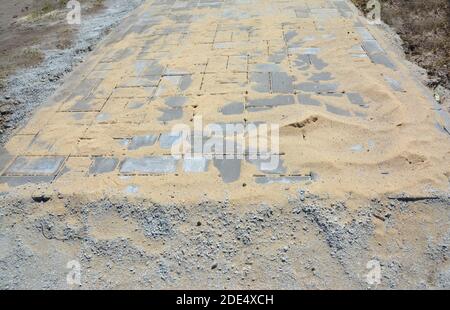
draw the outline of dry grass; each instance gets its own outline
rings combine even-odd
[[[31,15],[33,19],[39,18],[54,11],[58,10],[62,10],[66,9],[67,4],[70,0],[35,0],[33,4],[33,9]],[[83,8],[87,11],[92,11],[99,8],[103,7],[104,3],[104,0],[78,0],[81,4],[83,10]]]
[[[27,7],[25,15],[29,17],[27,22],[22,25],[19,23],[10,26],[6,26],[7,31],[4,31],[0,37],[0,89],[5,87],[8,76],[12,74],[18,69],[34,66],[40,63],[44,58],[44,53],[40,50],[51,49],[65,49],[70,47],[73,43],[73,36],[77,30],[65,23],[66,6],[69,0],[32,0]],[[79,0],[82,6],[82,13],[90,13],[102,8],[104,4],[104,0]],[[9,35],[12,33],[17,35]]]
[[[435,86],[439,84],[450,87],[450,0],[380,0],[382,7],[382,16],[383,21],[392,26],[404,41],[404,46],[405,52],[410,60],[427,69],[432,79],[431,86]],[[352,0],[359,8],[365,11],[367,0]]]

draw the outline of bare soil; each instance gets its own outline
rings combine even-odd
[[[136,7],[140,0],[127,1],[123,0],[80,0],[82,12],[82,25],[69,25],[66,21],[66,17],[69,11],[66,6],[69,0],[0,0],[0,66],[0,143],[6,141],[13,130],[25,122],[32,113],[35,107],[41,104],[56,90],[64,76],[73,69],[103,36],[107,34],[111,27],[115,26],[126,13]]]
[[[439,86],[450,89],[450,0],[380,0],[382,8],[381,15],[382,20],[393,28],[399,35],[403,41],[403,48],[408,59],[421,67],[426,69],[429,75],[428,86],[434,89]],[[367,4],[368,0],[352,0],[363,12],[367,12]]]

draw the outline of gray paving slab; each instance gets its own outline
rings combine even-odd
[[[158,138],[158,135],[150,134],[149,135],[137,136],[133,137],[130,142],[128,146],[128,150],[136,150],[143,147],[151,146],[155,144]]]
[[[297,98],[300,104],[314,106],[320,106],[322,105],[320,101],[317,100],[312,98],[308,95],[304,94],[299,94],[298,93]]]
[[[120,161],[116,158],[112,157],[95,157],[91,166],[90,165],[89,173],[94,175],[98,174],[102,174],[111,172],[115,170],[119,162]]]
[[[21,186],[27,184],[35,184],[50,183],[56,178],[53,176],[0,176],[0,184],[8,184],[8,186],[15,187]]]
[[[308,82],[303,82],[305,83],[300,83],[295,85],[295,89],[298,90],[306,92],[323,93],[333,93],[337,91],[339,85],[336,83],[328,83]]]
[[[183,166],[184,172],[191,173],[198,173],[205,172],[208,170],[209,160],[204,157],[188,157],[183,159]]]
[[[276,51],[270,54],[268,58],[268,61],[276,63],[280,63],[284,61],[287,57],[287,51],[285,50],[278,50],[280,51]]]
[[[310,62],[315,68],[315,69],[320,71],[327,67],[329,65],[321,59],[316,55],[308,55],[310,60]]]
[[[160,76],[146,76],[144,77],[128,77],[123,79],[118,85],[119,88],[134,87],[157,87],[160,79]]]
[[[310,16],[310,10],[305,8],[300,8],[302,9],[295,9],[294,11],[296,15],[297,18],[309,18]]]
[[[271,107],[278,106],[295,104],[295,101],[294,96],[290,95],[279,95],[272,97],[268,98],[254,99],[248,101],[247,107]]]
[[[284,35],[285,41],[288,42],[292,39],[298,36],[298,32],[294,30],[291,30],[287,31]]]
[[[0,146],[0,175],[2,171],[5,170],[10,163],[14,156],[9,153],[4,147]]]
[[[254,64],[250,65],[250,69],[248,69],[252,72],[280,72],[284,71],[282,67],[278,64],[272,63],[264,63],[262,64]]]
[[[339,17],[340,15],[339,11],[337,9],[329,8],[311,8],[311,15],[314,17],[321,19],[327,19]]]
[[[219,170],[220,174],[221,177],[224,183],[231,183],[236,181],[239,179],[241,171],[241,159],[219,159],[215,158],[213,161],[215,167]]]
[[[90,78],[88,79],[83,79],[78,86],[77,85],[71,94],[67,99],[67,101],[72,100],[72,99],[81,97],[82,98],[89,98],[91,95],[100,84],[104,80],[100,78]]]
[[[295,59],[293,61],[293,66],[297,69],[303,71],[305,71],[309,69],[311,65],[311,60],[309,56],[310,55],[297,55]]]
[[[129,102],[126,106],[128,109],[132,109],[132,110],[141,108],[142,107],[146,104],[145,103],[144,101],[137,100],[133,100]]]
[[[96,117],[96,122],[101,123],[103,123],[108,122],[111,118],[111,114],[107,113],[99,113]]]
[[[302,183],[311,182],[312,180],[311,176],[255,176],[255,182],[258,184],[271,184],[278,183],[283,184]]]
[[[315,73],[307,80],[316,82],[323,81],[329,81],[335,79],[331,76],[333,75],[329,72],[318,72],[320,73]]]
[[[387,55],[383,54],[373,54],[369,55],[369,57],[372,61],[373,63],[382,65],[390,69],[395,70],[396,68],[396,67],[392,61],[391,61]]]
[[[135,64],[135,68],[134,72],[135,76],[139,77],[146,76],[159,76],[163,74],[165,69],[162,65],[158,64],[157,61],[153,60],[136,60]]]
[[[260,158],[252,159],[248,155],[246,159],[250,164],[251,164],[255,165],[259,171],[264,173],[267,174],[282,174],[286,173],[286,167],[284,167],[283,161],[280,157],[279,155],[273,155],[274,157],[273,158],[265,159]],[[273,166],[270,164],[274,163]]]
[[[122,161],[120,168],[120,173],[125,174],[166,174],[175,173],[177,169],[177,160],[171,156],[147,156],[149,157],[133,158],[128,158]]]
[[[338,10],[341,16],[345,18],[349,18],[353,16],[353,12],[351,8],[349,6],[346,1],[334,1],[334,3]]]
[[[252,89],[255,91],[262,93],[269,93],[270,91],[270,75],[267,71],[267,73],[255,72],[251,72],[250,75],[250,81],[252,84]]]
[[[14,161],[7,169],[4,174],[6,176],[46,176],[55,175],[62,165],[66,157],[60,156],[18,156]]]
[[[72,112],[93,112],[100,111],[103,105],[106,101],[106,99],[96,99],[92,97],[88,98],[78,99],[75,103],[65,110],[65,111]],[[100,101],[102,102],[100,105]]]
[[[165,100],[165,104],[169,106],[174,108],[177,107],[182,107],[187,103],[188,99],[187,97],[177,96],[173,96],[171,97],[167,97]]]
[[[286,94],[293,93],[293,80],[291,76],[284,72],[272,72],[271,74],[272,90],[273,93],[282,93]]]
[[[328,104],[326,104],[326,109],[328,112],[342,116],[351,116],[351,113],[348,111],[344,109]]]
[[[368,106],[368,105],[364,100],[362,96],[358,93],[348,93],[346,94],[349,100],[352,104],[367,108]]]
[[[374,38],[370,32],[369,33],[368,29],[361,24],[359,25],[361,26],[356,26],[355,29],[360,36],[362,40],[374,40]]]
[[[171,149],[174,144],[181,138],[181,134],[169,133],[162,133],[159,139],[159,143],[161,148],[164,149]]]
[[[385,76],[384,78],[385,80],[391,88],[393,90],[399,92],[404,92],[404,88],[402,86],[400,82],[388,76]]]
[[[223,106],[220,110],[223,115],[235,115],[242,114],[244,111],[245,107],[244,103],[240,102],[234,102],[226,104],[224,107]]]
[[[183,75],[181,78],[179,85],[179,88],[181,92],[187,91],[191,85],[192,83],[192,76],[190,75]]]
[[[164,113],[157,119],[160,121],[164,122],[168,122],[180,119],[183,117],[183,109],[180,107],[177,107],[173,108],[163,108],[159,110],[162,112]]]
[[[319,54],[321,49],[316,47],[302,47],[295,49],[290,49],[295,51],[293,52],[296,53],[303,55],[317,55]]]
[[[362,46],[365,51],[370,55],[373,54],[384,53],[384,51],[383,49],[376,40],[365,40],[362,42]]]

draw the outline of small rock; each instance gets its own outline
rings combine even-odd
[[[39,203],[43,203],[48,202],[51,198],[50,196],[44,193],[37,193],[32,195],[32,200],[35,202]]]

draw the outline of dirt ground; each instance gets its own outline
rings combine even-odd
[[[102,38],[120,21],[122,17],[143,1],[139,0],[128,1],[120,0],[86,0],[80,1],[81,5],[82,21],[81,25],[69,25],[66,21],[66,17],[69,11],[66,7],[68,0],[1,0],[0,23],[0,143],[5,142],[13,130],[23,124],[29,117],[37,106],[43,103],[60,85],[63,77],[73,69],[95,45]]]
[[[1,74],[0,87],[5,87],[7,77],[12,74],[18,69],[36,66],[42,62],[45,56],[43,50],[58,49],[65,49],[71,46],[74,40],[73,34],[77,29],[66,23],[63,17],[67,12],[66,5],[69,0],[37,0],[11,1],[1,0],[2,11],[0,13],[1,20],[0,23],[0,40],[1,44],[0,55],[0,69]],[[86,13],[91,14],[102,8],[102,0],[88,0],[86,1],[81,1]]]
[[[428,78],[425,82],[430,88],[434,89],[441,102],[450,112],[450,5],[450,1],[446,0],[380,0],[382,6],[381,15],[381,19],[395,30],[399,35],[402,40],[402,45],[408,60],[427,70],[428,74]],[[363,12],[367,12],[366,6],[369,0],[352,0]]]

